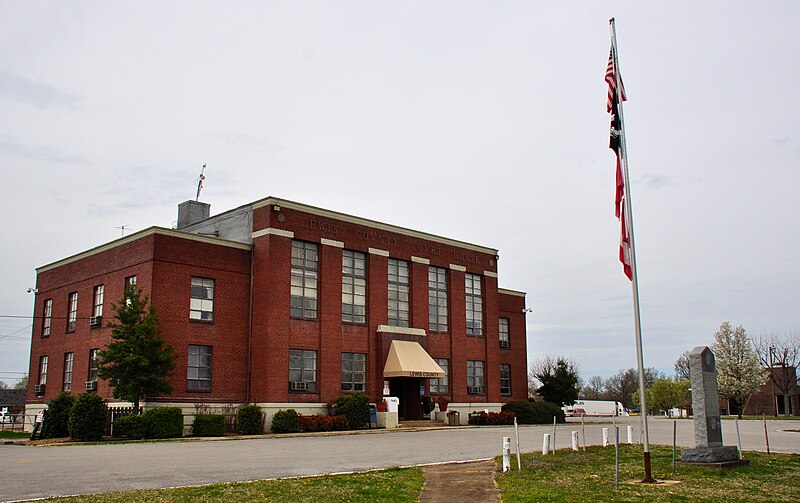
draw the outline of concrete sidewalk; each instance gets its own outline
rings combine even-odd
[[[495,481],[496,463],[492,460],[473,462],[435,465],[422,468],[425,478],[425,482],[419,501],[421,503],[467,502],[497,502],[501,501],[500,493]]]

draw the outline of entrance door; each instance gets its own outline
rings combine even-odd
[[[400,419],[411,420],[418,420],[422,418],[422,413],[420,401],[420,390],[421,378],[398,377],[396,378],[389,378],[391,396],[396,396],[399,400],[399,406],[398,415]]]

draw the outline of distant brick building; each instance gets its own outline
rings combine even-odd
[[[326,403],[344,393],[365,392],[376,402],[387,392],[401,399],[400,416],[410,419],[421,417],[420,396],[446,397],[454,409],[498,409],[503,402],[527,398],[525,293],[498,288],[497,250],[271,197],[210,217],[209,204],[192,201],[180,204],[177,230],[153,227],[37,269],[37,286],[27,402],[30,415],[63,390],[94,390],[110,400],[113,392],[97,375],[97,352],[110,342],[111,303],[121,300],[126,283],[135,282],[156,308],[164,337],[177,356],[177,367],[170,378],[174,391],[149,402],[193,407],[195,403],[217,404],[258,403],[269,410],[291,407],[304,412],[324,412]]]

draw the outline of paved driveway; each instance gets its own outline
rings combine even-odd
[[[136,489],[166,487],[327,473],[484,458],[499,455],[502,445],[502,436],[514,436],[513,427],[486,427],[328,436],[305,436],[216,441],[199,441],[38,447],[7,445],[0,446],[0,501]],[[781,430],[800,427],[800,421],[769,421],[770,448],[774,452],[800,452],[800,434]],[[739,421],[743,450],[765,450],[763,424],[756,421]],[[543,433],[552,431],[552,426],[519,427],[522,451],[536,451],[541,449]],[[652,443],[671,445],[673,421],[664,419],[649,420]],[[570,431],[582,429],[579,422],[557,426],[558,448],[570,447]],[[678,445],[693,446],[692,421],[678,420]],[[603,428],[612,425],[586,422],[587,444],[600,444]],[[725,445],[736,445],[736,430],[732,421],[724,421],[723,426]],[[621,439],[626,440],[625,428],[629,423],[635,427],[635,439],[639,438],[640,418],[621,418]]]

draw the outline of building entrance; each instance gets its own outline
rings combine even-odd
[[[422,383],[422,378],[404,377],[394,377],[389,379],[390,391],[391,396],[396,396],[399,400],[399,404],[398,415],[400,419],[409,420],[417,420],[422,419],[422,409],[420,401],[420,387]]]

